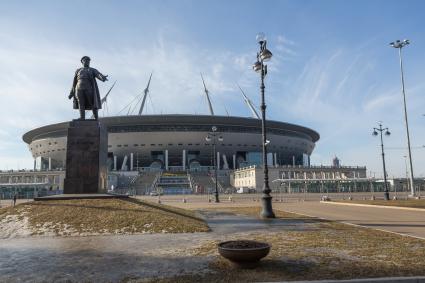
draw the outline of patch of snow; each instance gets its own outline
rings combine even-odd
[[[9,215],[0,220],[0,239],[14,238],[19,237],[27,237],[31,235],[32,234],[32,230],[30,226],[28,217],[21,215]]]

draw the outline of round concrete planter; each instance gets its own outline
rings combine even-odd
[[[241,267],[246,268],[252,268],[256,266],[261,259],[268,255],[270,251],[271,246],[267,243],[254,241],[250,240],[238,240],[236,241],[230,241],[222,242],[218,244],[218,250],[221,256],[229,260],[233,263]]]

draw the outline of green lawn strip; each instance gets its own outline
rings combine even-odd
[[[321,220],[275,210],[277,217],[304,220],[308,221],[307,229],[303,231],[262,232],[250,233],[248,239],[268,242],[273,246],[270,253],[256,269],[240,270],[218,255],[217,250],[218,241],[212,240],[204,242],[193,254],[197,256],[213,256],[214,259],[210,265],[210,272],[203,274],[192,274],[168,278],[156,278],[151,282],[244,282],[294,280],[315,280],[365,278],[400,276],[425,276],[425,241],[423,240],[335,222]],[[257,208],[231,208],[222,211],[234,211],[242,214],[257,215]],[[238,237],[230,234],[226,240],[236,239]]]
[[[410,199],[406,200],[387,200],[389,201],[383,200],[336,200],[332,202],[348,203],[359,204],[373,205],[390,206],[407,207],[414,208],[418,208],[425,209],[425,199]]]
[[[20,218],[27,217],[35,235],[53,231],[57,235],[79,235],[103,233],[110,234],[155,233],[173,233],[204,232],[210,230],[204,221],[193,216],[191,212],[186,212],[181,210],[174,212],[168,209],[162,209],[147,205],[141,202],[134,202],[117,199],[82,199],[80,200],[53,200],[32,202],[18,205],[14,208],[8,208],[0,212],[0,219],[8,215],[19,215]]]

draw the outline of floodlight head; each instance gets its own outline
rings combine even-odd
[[[378,134],[378,133],[375,129],[372,134],[373,136],[377,136]]]
[[[204,139],[208,142],[212,141],[211,140],[211,137],[209,136],[208,136]]]
[[[269,145],[270,144],[270,140],[266,140],[265,142],[265,146]]]
[[[398,40],[397,40],[393,42],[390,43],[390,47],[391,46],[395,48],[401,48],[405,46],[410,44],[410,40],[406,39],[402,40],[404,41]]]
[[[396,40],[398,41],[392,42],[391,41],[390,46],[394,47],[395,48],[400,48],[401,47],[400,40]]]
[[[391,134],[387,129],[385,133],[386,136],[390,136]]]
[[[217,127],[216,126],[212,126],[212,131],[215,132],[217,131]]]
[[[218,141],[222,142],[224,140],[222,136],[219,136],[218,139]]]

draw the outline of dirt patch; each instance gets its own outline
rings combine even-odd
[[[0,238],[23,237],[31,235],[54,236],[81,236],[107,234],[161,233],[177,233],[204,232],[210,230],[205,222],[196,216],[194,212],[162,205],[154,205],[135,200],[105,199],[88,199],[84,200],[55,200],[31,202],[11,207],[0,209]]]

